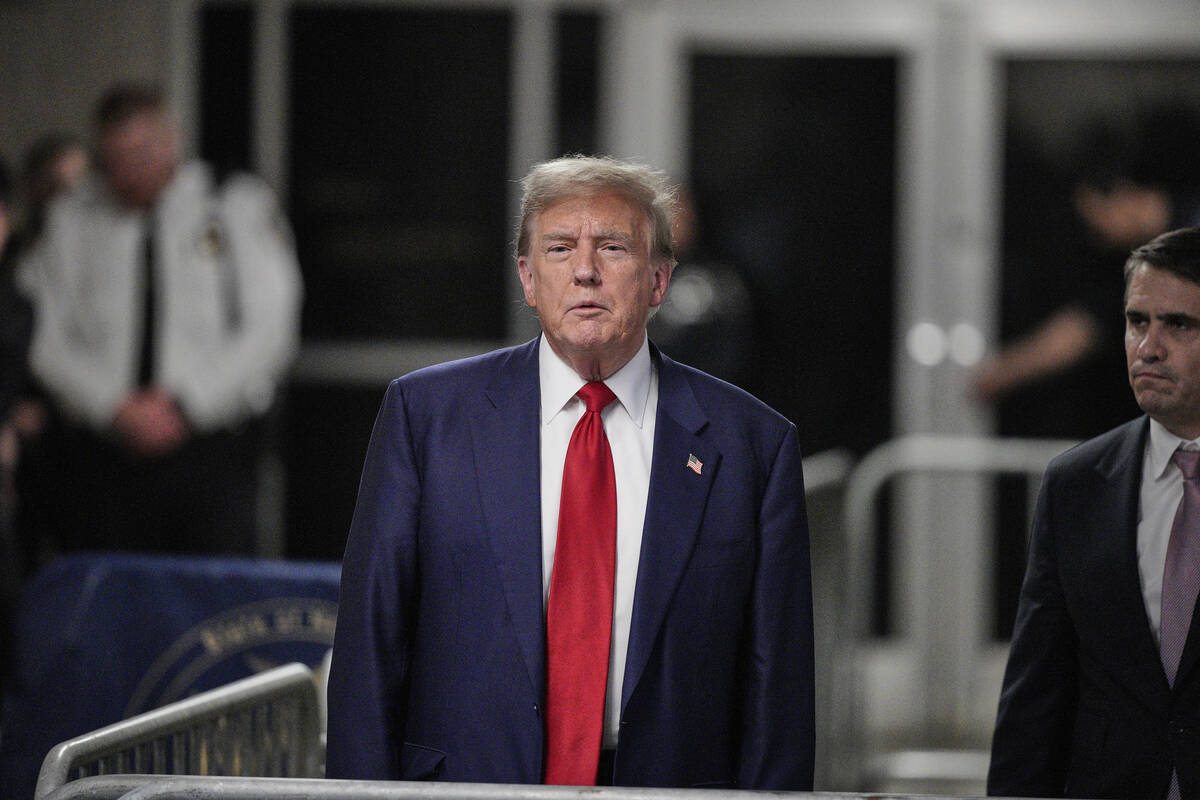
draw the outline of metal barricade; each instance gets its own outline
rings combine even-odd
[[[993,507],[988,475],[1025,474],[1033,487],[1049,460],[1076,443],[1068,440],[1030,440],[914,435],[884,443],[862,459],[849,477],[843,502],[847,568],[839,614],[832,725],[836,771],[827,785],[848,791],[982,793],[990,734],[1007,647],[989,636],[990,550],[985,538]],[[893,509],[892,555],[897,591],[897,633],[885,638],[871,638],[869,600],[872,595],[877,506],[883,487],[901,477]]]
[[[852,453],[835,448],[803,459],[807,511],[809,524],[813,605],[816,699],[815,786],[828,787],[830,774],[837,770],[833,760],[835,749],[830,721],[836,718],[833,693],[835,664],[834,659],[838,637],[836,622],[846,565],[842,529],[842,505],[846,482],[854,463]]]
[[[253,797],[266,786],[279,789],[286,784],[247,782],[251,777],[319,777],[323,752],[323,696],[314,690],[313,673],[302,665],[293,664],[193,697],[85,735],[56,746],[44,760],[35,798],[122,798],[137,789],[139,797],[181,786],[191,787],[189,797],[225,797],[210,793],[240,787],[231,797]],[[828,770],[831,749],[824,720],[833,718],[831,680],[836,629],[830,623],[838,604],[839,577],[844,570],[840,525],[842,493],[854,460],[846,450],[831,450],[803,459],[810,522],[816,634],[818,697],[817,783]],[[359,781],[343,795],[335,787],[345,782],[296,783],[298,797],[408,797],[412,794],[397,794],[396,783],[375,786]],[[240,781],[165,782],[165,776],[191,776],[226,775],[244,776]],[[530,796],[522,787],[478,799],[473,795],[462,800],[502,800]],[[565,789],[545,796],[544,800],[561,800]],[[430,784],[414,784],[424,788],[419,797],[429,797]],[[539,800],[549,787],[533,787]],[[703,797],[712,799],[712,790],[703,790]],[[317,669],[320,678],[328,666]],[[283,730],[272,732],[282,722]]]
[[[320,777],[323,754],[320,742],[320,720],[317,689],[310,669],[302,664],[289,664],[110,725],[55,746],[44,759],[34,798],[45,798],[67,783],[91,776],[132,773],[147,775],[246,775],[276,777]]]
[[[51,795],[45,800],[273,800],[454,800],[747,800],[788,797],[798,800],[874,800],[866,796],[828,793],[770,792],[712,789],[670,789],[627,787],[576,787],[463,783],[432,783],[303,779],[188,777],[110,776],[72,782]]]

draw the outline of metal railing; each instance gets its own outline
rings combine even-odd
[[[318,693],[311,670],[302,664],[289,664],[110,725],[55,746],[44,759],[34,798],[48,797],[65,784],[90,776],[132,773],[147,775],[244,775],[290,777],[318,777],[321,773],[322,753]]]
[[[889,791],[887,783],[928,780],[919,791],[930,791],[929,786],[975,786],[969,774],[986,772],[987,756],[978,743],[989,739],[990,721],[980,725],[973,710],[987,704],[994,715],[995,660],[1002,666],[1004,645],[991,643],[982,599],[990,594],[991,582],[985,575],[991,558],[985,536],[993,509],[989,486],[982,478],[1004,474],[1025,474],[1033,488],[1050,459],[1077,443],[1069,440],[1033,440],[914,435],[889,441],[867,454],[851,473],[845,489],[843,518],[847,567],[839,614],[832,727],[837,744],[831,756],[838,770],[829,783],[839,789]],[[870,600],[873,589],[877,505],[884,487],[897,478],[919,482],[900,487],[893,510],[893,584],[902,583],[896,573],[905,573],[910,584],[899,587],[907,596],[894,611],[901,630],[885,640],[870,637]],[[912,717],[899,734],[889,730],[886,745],[869,741],[869,728],[885,728],[879,716],[902,717],[905,703]],[[866,716],[863,707],[879,696],[901,697],[896,707],[881,715],[876,707]],[[881,677],[892,683],[880,690]],[[957,743],[973,742],[963,750]]]
[[[802,458],[806,494],[810,495],[816,493],[840,488],[845,482],[854,466],[854,456],[847,450],[835,448]]]
[[[849,451],[836,449],[804,457],[803,466],[809,526],[813,601],[816,699],[815,786],[829,786],[829,775],[837,770],[832,757],[836,749],[830,722],[836,718],[833,695],[835,664],[834,659],[839,633],[836,623],[837,610],[841,601],[842,576],[845,572],[844,540],[842,534],[842,509],[845,484],[854,464],[853,456]]]
[[[433,783],[304,779],[132,776],[107,776],[71,782],[44,800],[270,800],[274,798],[281,800],[736,800],[788,797],[809,800],[870,800],[868,796],[827,793],[773,792],[709,789],[670,789],[627,787],[573,787],[460,783]]]
[[[1039,476],[1049,459],[1075,443],[1057,440],[1006,440],[921,435],[892,440],[869,453],[855,468],[850,454],[836,450],[804,459],[812,539],[818,671],[817,786],[853,791],[882,790],[871,782],[888,770],[901,780],[939,772],[959,785],[986,764],[985,753],[939,750],[898,737],[882,750],[864,734],[879,721],[862,713],[873,699],[869,684],[899,665],[928,684],[929,695],[910,704],[917,713],[938,713],[939,692],[953,693],[955,686],[935,685],[942,677],[961,678],[965,670],[958,664],[979,657],[979,651],[942,647],[950,637],[961,644],[979,631],[966,628],[930,631],[928,609],[940,603],[945,615],[970,613],[951,592],[918,608],[917,619],[903,618],[899,635],[883,640],[869,638],[869,598],[872,592],[876,507],[883,488],[896,478],[924,482],[926,475],[950,476],[949,493],[942,484],[918,487],[917,495],[949,495],[954,511],[988,506],[982,495],[964,501],[961,481],[1000,472]],[[558,800],[613,791],[614,800],[686,800],[684,790],[623,790],[514,786],[481,792],[480,785],[265,780],[256,776],[319,776],[321,755],[319,700],[307,667],[291,665],[105,728],[56,747],[45,760],[36,798],[222,797],[367,798],[454,800]],[[911,593],[955,585],[944,583],[965,560],[984,561],[983,520],[960,513],[945,514],[943,503],[915,529],[898,528],[892,544],[936,555],[921,566],[925,573]],[[273,705],[276,690],[281,697],[294,689],[302,696],[294,712]],[[955,554],[944,553],[949,531],[954,539],[974,542]],[[898,647],[904,659],[879,660],[881,654],[895,656]],[[265,732],[282,721],[282,732]],[[1003,647],[992,643],[991,656]],[[953,527],[968,525],[965,535]]]
[[[319,776],[323,749],[324,708],[323,679],[313,695],[313,672],[296,663],[118,723],[56,746],[44,761],[35,797],[120,797],[138,787],[156,791],[161,782],[151,776],[231,775],[248,777],[291,776]],[[832,450],[803,459],[813,541],[814,579],[841,571],[833,565],[841,549],[838,519],[841,506],[841,492],[854,461],[848,451]],[[819,679],[826,683],[832,671],[833,629],[819,624],[830,615],[818,613]],[[833,581],[815,581],[815,601],[822,610],[835,608]],[[817,760],[828,751],[828,741],[820,736]],[[831,716],[827,703],[817,710],[820,717]],[[325,679],[326,663],[317,669],[317,678]],[[201,782],[204,792],[219,784]],[[69,794],[77,790],[91,794]]]

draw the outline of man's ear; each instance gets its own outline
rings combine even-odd
[[[532,308],[536,308],[536,302],[534,288],[534,280],[532,268],[530,264],[530,260],[528,256],[520,256],[517,258],[518,274],[521,282],[526,303]]]
[[[652,277],[654,282],[650,299],[650,307],[659,306],[666,298],[669,285],[672,274],[672,266],[670,261],[666,259],[655,259],[652,263]]]

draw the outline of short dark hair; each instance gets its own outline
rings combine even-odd
[[[123,83],[109,88],[102,96],[96,107],[95,122],[98,129],[103,130],[123,123],[136,115],[147,112],[159,112],[166,108],[163,93],[157,85],[149,83]]]
[[[1126,261],[1124,269],[1126,293],[1134,272],[1143,265],[1167,271],[1185,280],[1200,285],[1200,227],[1189,227],[1166,232],[1134,250]]]

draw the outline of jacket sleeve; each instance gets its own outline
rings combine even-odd
[[[175,389],[191,423],[200,430],[211,430],[266,412],[273,401],[275,389],[297,352],[299,337],[299,320],[302,286],[290,229],[269,187],[251,175],[240,175],[230,178],[219,194],[218,214],[228,239],[228,277],[236,304],[237,324],[225,347],[175,379]]]
[[[1038,500],[1027,567],[998,710],[987,789],[990,795],[1033,797],[1061,797],[1064,793],[1078,692],[1077,679],[1077,638],[1061,585],[1054,535],[1053,504],[1054,485],[1053,472],[1048,471]]]
[[[10,408],[26,390],[28,353],[33,321],[32,307],[27,298],[16,289],[13,266],[0,254],[0,421],[7,419]]]
[[[739,789],[812,791],[815,743],[813,622],[809,538],[801,458],[795,426],[789,425],[771,466],[759,516],[759,548],[741,670],[746,677],[741,705],[743,716],[738,771]]]
[[[394,779],[399,777],[397,755],[404,737],[408,678],[416,605],[418,572],[416,555],[421,484],[401,384],[393,381],[385,397],[369,444],[342,570],[340,603],[329,679],[328,698],[327,777],[361,779]]]
[[[74,205],[61,201],[52,204],[43,232],[31,249],[24,254],[17,266],[17,278],[20,288],[33,303],[35,323],[29,354],[30,372],[70,416],[88,423],[95,430],[102,431],[108,428],[127,392],[123,375],[119,375],[110,355],[113,349],[107,334],[94,327],[81,327],[79,310],[91,302],[80,280],[80,272],[90,266],[76,231],[82,224]]]

